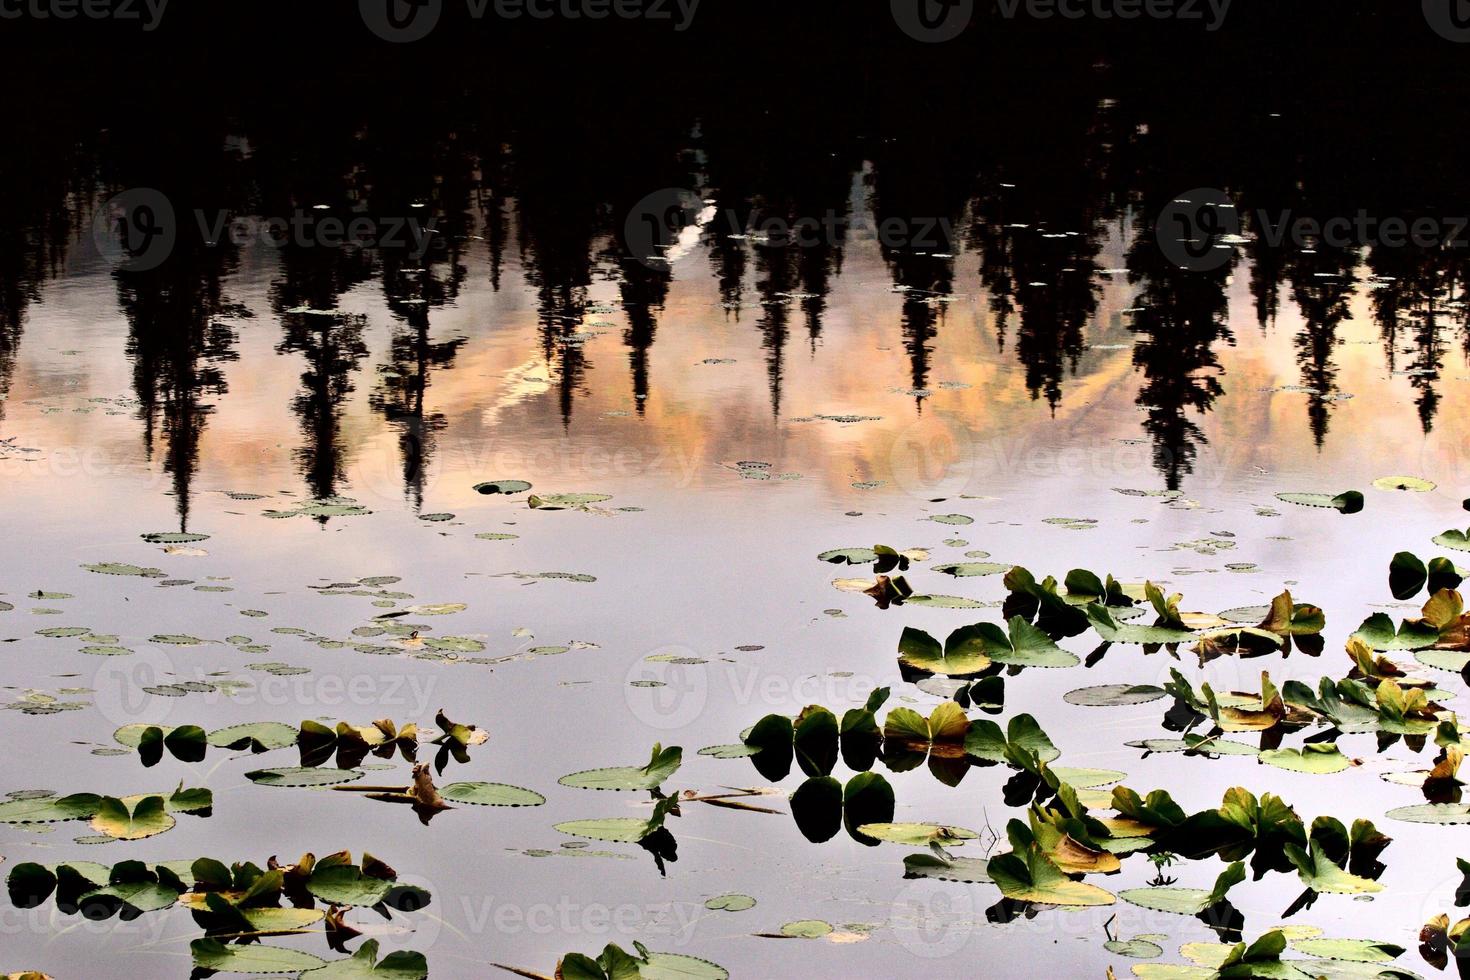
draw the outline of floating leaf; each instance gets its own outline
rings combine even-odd
[[[422,980],[428,976],[428,965],[424,954],[413,951],[395,951],[378,960],[379,945],[376,939],[367,939],[350,958],[331,962],[319,968],[304,971],[300,976],[309,980]]]
[[[904,860],[905,878],[933,878],[941,880],[970,883],[991,883],[987,859],[941,855],[932,851],[907,856]]]
[[[705,908],[714,911],[726,911],[735,912],[742,911],[752,908],[757,904],[755,899],[747,895],[733,893],[714,897],[704,903]]]
[[[326,966],[325,961],[311,954],[292,949],[259,944],[245,945],[226,945],[214,939],[196,939],[189,944],[196,969],[213,971],[260,974],[294,973]]]
[[[1293,948],[1310,956],[1364,963],[1387,963],[1405,953],[1405,948],[1393,944],[1368,940],[1352,939],[1310,938],[1290,942]]]
[[[585,509],[594,504],[604,502],[611,499],[611,495],[595,493],[568,493],[564,494],[533,495],[528,498],[528,504],[532,509],[551,510]]]
[[[532,488],[532,484],[521,480],[501,480],[481,483],[474,486],[476,492],[487,495],[511,495],[527,491]]]
[[[545,798],[534,791],[506,784],[482,782],[461,782],[447,785],[440,790],[441,796],[447,801],[486,806],[515,807],[539,806],[545,803]]]
[[[246,778],[263,785],[282,787],[318,787],[340,785],[360,779],[366,774],[362,770],[349,769],[298,767],[288,767],[252,771],[245,773]]]
[[[195,543],[209,540],[211,535],[185,532],[153,532],[139,535],[144,541],[153,544],[173,545]]]
[[[1417,823],[1446,825],[1470,823],[1470,805],[1462,804],[1421,804],[1396,808],[1387,812],[1386,816],[1391,819]]]
[[[1163,689],[1150,685],[1112,684],[1077,689],[1064,694],[1064,700],[1072,704],[1082,706],[1123,706],[1147,703],[1163,698],[1166,694]]]
[[[560,784],[568,787],[599,790],[654,790],[679,769],[682,757],[682,748],[675,746],[665,750],[656,743],[650,763],[642,767],[615,767],[575,772],[559,779]]]
[[[157,835],[171,829],[176,823],[176,819],[166,812],[164,797],[154,795],[143,797],[130,807],[126,801],[105,796],[98,804],[95,815],[91,818],[91,825],[97,832],[119,840],[138,840]]]
[[[822,938],[834,932],[833,925],[821,920],[799,920],[783,924],[780,929],[780,935],[795,938]]]
[[[934,571],[960,578],[971,577],[981,577],[1001,574],[1009,570],[1012,565],[986,562],[970,562],[968,563],[955,563],[931,566]]]
[[[166,573],[159,569],[120,563],[99,563],[95,564],[85,564],[81,566],[85,570],[100,574],[119,576],[127,576],[153,578],[166,578]]]
[[[860,825],[857,829],[860,833],[879,840],[924,847],[931,844],[950,845],[977,838],[976,832],[963,828],[921,823],[872,823]]]
[[[1307,743],[1300,749],[1287,748],[1259,752],[1259,758],[1262,762],[1282,769],[1309,774],[1324,775],[1341,772],[1351,767],[1351,761],[1339,751],[1335,743]]]
[[[1317,493],[1277,493],[1276,498],[1286,502],[1310,507],[1335,509],[1344,514],[1353,514],[1361,512],[1364,506],[1364,497],[1360,491],[1348,491],[1337,495]]]
[[[1115,896],[1100,887],[1071,879],[1048,857],[1039,844],[1033,842],[1027,848],[1024,857],[1016,853],[1004,854],[990,859],[987,872],[1005,897],[1017,901],[1072,907],[1089,907],[1115,904]]]
[[[1408,476],[1388,476],[1373,480],[1373,486],[1378,489],[1388,491],[1431,492],[1438,488],[1435,483],[1421,478]]]
[[[1434,543],[1444,547],[1462,551],[1470,551],[1470,533],[1460,531],[1456,529],[1451,529],[1433,538]]]

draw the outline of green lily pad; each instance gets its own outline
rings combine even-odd
[[[943,857],[931,851],[907,856],[904,860],[905,878],[932,878],[940,880],[969,883],[992,883],[988,870],[988,860],[981,858],[957,857]]]
[[[18,824],[58,822],[89,818],[96,812],[102,798],[93,794],[74,794],[64,797],[16,798],[0,803],[0,823],[11,823]]]
[[[273,974],[294,973],[326,966],[325,961],[311,954],[292,949],[259,944],[243,945],[226,945],[214,939],[199,939],[191,942],[190,947],[195,967],[202,970],[256,974]]]
[[[159,569],[122,563],[98,563],[94,564],[85,564],[81,566],[85,570],[100,574],[119,576],[127,576],[153,578],[166,578],[166,573]]]
[[[1159,945],[1149,940],[1139,939],[1130,940],[1109,940],[1104,943],[1104,948],[1108,951],[1118,955],[1136,959],[1153,959],[1162,955],[1164,949]]]
[[[1319,775],[1335,774],[1351,767],[1352,763],[1337,747],[1335,743],[1307,743],[1299,750],[1290,748],[1262,751],[1258,757],[1261,762],[1290,771]]]
[[[641,767],[614,767],[581,771],[564,776],[558,781],[562,785],[575,788],[601,790],[651,790],[657,788],[680,768],[683,750],[676,746],[665,750],[659,745],[655,745],[652,759],[648,765]]]
[[[1428,824],[1449,825],[1470,823],[1470,805],[1462,804],[1420,804],[1392,809],[1385,814],[1389,818],[1407,822]]]
[[[1049,769],[1061,781],[1077,789],[1091,789],[1116,783],[1127,777],[1125,772],[1103,769],[1053,766]]]
[[[871,564],[880,560],[877,552],[871,548],[855,548],[835,549],[823,552],[817,556],[819,560],[830,563],[854,565]]]
[[[351,957],[331,962],[321,967],[303,971],[300,977],[312,980],[424,980],[428,975],[428,965],[426,957],[421,953],[414,951],[395,951],[378,960],[379,945],[377,939],[367,939]]]
[[[1373,486],[1380,490],[1391,491],[1432,492],[1438,487],[1435,483],[1421,478],[1408,476],[1388,476],[1373,480]]]
[[[955,609],[971,609],[984,608],[984,603],[969,598],[946,595],[910,595],[904,599],[904,604],[909,605],[923,607]]]
[[[1435,544],[1455,550],[1470,551],[1470,534],[1454,529],[1450,529],[1432,539]]]
[[[960,578],[969,577],[981,577],[1002,574],[1010,569],[1013,565],[985,562],[969,562],[967,563],[955,563],[932,566],[934,571]]]
[[[1004,896],[1015,901],[1071,907],[1094,907],[1114,904],[1115,896],[1100,887],[1071,879],[1033,842],[1027,849],[1024,856],[1014,852],[991,858],[988,867],[989,874]]]
[[[529,491],[532,487],[532,483],[520,480],[500,480],[481,483],[474,486],[476,492],[486,495],[511,495]]]
[[[164,797],[155,795],[143,797],[130,807],[125,801],[105,796],[99,803],[91,821],[91,827],[99,833],[120,840],[140,840],[165,832],[175,826],[177,820],[167,812]]]
[[[446,785],[440,791],[441,796],[448,801],[484,806],[515,807],[542,806],[546,802],[543,796],[530,790],[506,784],[483,782],[460,782]]]
[[[630,817],[620,817],[569,821],[554,825],[554,829],[564,834],[602,841],[624,843],[636,843],[648,835],[648,820]]]
[[[566,494],[533,495],[528,498],[528,504],[532,509],[553,510],[584,509],[592,505],[612,499],[611,495],[596,493],[564,493]]]
[[[293,726],[275,722],[257,722],[233,725],[209,732],[207,738],[209,745],[224,748],[249,748],[255,751],[273,750],[290,746],[297,742],[299,731]]]
[[[1162,698],[1167,694],[1163,689],[1149,685],[1112,684],[1076,689],[1064,695],[1064,700],[1071,704],[1082,706],[1124,706],[1148,703]]]
[[[704,904],[705,908],[714,911],[724,911],[737,912],[747,910],[757,905],[755,898],[743,894],[733,893],[714,897],[707,900]]]
[[[211,535],[185,532],[153,532],[139,535],[145,542],[153,544],[185,544],[201,542],[209,539]]]
[[[943,514],[939,515],[930,515],[925,519],[938,523],[955,526],[961,526],[973,524],[974,522],[973,518],[960,514]]]
[[[294,767],[257,770],[245,773],[246,778],[261,785],[281,787],[319,787],[340,785],[360,779],[365,775],[364,771],[353,769]]]
[[[832,925],[822,920],[799,920],[783,924],[780,929],[780,935],[795,938],[821,938],[831,934],[834,930]]]
[[[1275,496],[1282,501],[1308,507],[1335,509],[1344,514],[1354,514],[1362,511],[1364,506],[1364,497],[1360,491],[1348,491],[1337,495],[1318,493],[1279,493]]]
[[[1307,955],[1328,959],[1367,963],[1384,963],[1392,961],[1405,952],[1405,948],[1393,944],[1368,940],[1348,939],[1312,938],[1293,941],[1291,945],[1295,949]]]
[[[943,845],[956,844],[980,836],[975,832],[964,828],[922,823],[869,823],[857,827],[859,833],[879,840],[916,846],[924,846],[936,843]]]

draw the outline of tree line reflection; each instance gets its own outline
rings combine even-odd
[[[540,349],[563,426],[572,426],[579,399],[595,386],[626,385],[639,415],[658,384],[650,363],[676,271],[626,239],[626,217],[652,188],[686,187],[718,204],[695,247],[709,272],[725,318],[754,330],[764,351],[771,416],[783,418],[792,351],[815,353],[861,217],[873,228],[929,229],[909,240],[880,237],[878,252],[901,302],[897,322],[884,327],[905,354],[917,413],[934,382],[936,341],[958,326],[945,320],[961,276],[979,276],[997,344],[1019,366],[1027,393],[1056,413],[1091,341],[1118,329],[1131,338],[1137,403],[1156,467],[1168,489],[1185,487],[1206,441],[1201,423],[1227,390],[1221,351],[1274,328],[1288,302],[1302,318],[1294,343],[1308,426],[1318,447],[1327,444],[1341,390],[1337,357],[1352,300],[1367,293],[1389,369],[1407,376],[1424,433],[1434,430],[1450,358],[1470,356],[1464,299],[1468,249],[1409,247],[1342,248],[1316,241],[1256,241],[1215,272],[1184,271],[1160,252],[1150,222],[1183,188],[1214,183],[1250,210],[1329,216],[1364,207],[1413,209],[1429,196],[1384,197],[1382,175],[1353,163],[1399,133],[1356,125],[1333,158],[1292,151],[1318,131],[1291,132],[1247,98],[1238,118],[1195,119],[1124,69],[1085,63],[1045,90],[1019,91],[1005,109],[961,86],[905,111],[846,107],[826,114],[768,81],[750,91],[698,90],[660,104],[548,104],[550,95],[492,113],[471,97],[430,109],[410,98],[369,99],[346,110],[289,112],[278,103],[194,112],[166,128],[74,130],[37,117],[0,150],[0,193],[8,219],[0,225],[0,422],[30,308],[86,246],[96,203],[118,188],[157,187],[187,224],[195,209],[243,214],[416,215],[435,230],[423,242],[335,248],[288,240],[270,274],[269,311],[281,330],[274,349],[301,376],[291,406],[300,426],[297,468],[313,497],[343,494],[349,452],[342,431],[344,404],[357,388],[396,436],[405,497],[417,509],[446,416],[428,408],[428,391],[476,339],[435,324],[477,271],[495,291],[512,288],[506,269],[519,268],[534,299]],[[211,243],[185,225],[168,259],[153,269],[112,271],[145,451],[170,475],[181,526],[186,526],[200,439],[227,390],[225,364],[237,358],[238,324],[257,314],[233,297],[245,248],[226,239]],[[342,310],[345,295],[367,284],[379,289],[394,326],[386,360],[370,367],[362,317]],[[627,374],[593,376],[581,334],[589,320],[621,315]],[[1129,315],[1104,325],[1100,305],[1107,277],[1123,277],[1132,296]],[[1231,277],[1247,277],[1256,324],[1228,322]],[[1281,151],[1222,150],[1210,139],[1234,124],[1241,140],[1278,139]],[[830,219],[815,238],[801,242],[761,231],[813,218]],[[615,283],[621,309],[602,311],[591,298],[598,284]]]

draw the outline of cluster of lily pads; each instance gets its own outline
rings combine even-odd
[[[315,980],[364,977],[390,977],[394,980],[419,980],[429,975],[426,957],[417,951],[398,951],[378,959],[378,942],[369,938],[348,958],[329,961],[304,951],[261,943],[265,937],[323,932],[332,951],[346,953],[346,943],[362,933],[345,919],[351,909],[370,909],[384,917],[419,911],[431,903],[429,891],[399,881],[395,869],[366,852],[359,865],[346,850],[319,859],[308,853],[292,864],[280,864],[272,857],[263,868],[249,861],[228,865],[209,857],[152,864],[130,859],[109,866],[87,861],[47,865],[29,862],[14,866],[5,879],[10,900],[17,908],[35,908],[52,898],[59,913],[101,920],[116,915],[125,920],[178,907],[187,909],[205,935],[189,944],[195,968],[201,971],[295,974]]]

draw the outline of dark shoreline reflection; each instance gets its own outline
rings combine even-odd
[[[1328,444],[1341,387],[1337,357],[1350,300],[1368,290],[1390,368],[1407,376],[1424,433],[1435,428],[1446,377],[1470,352],[1465,303],[1467,252],[1450,248],[1343,247],[1310,239],[1272,241],[1257,216],[1445,216],[1468,211],[1452,167],[1384,159],[1384,147],[1463,140],[1465,106],[1423,103],[1377,118],[1363,111],[1386,98],[1376,80],[1403,67],[1388,59],[1356,78],[1320,77],[1322,53],[1298,52],[1302,63],[1231,75],[1230,96],[1202,112],[1156,81],[1164,56],[1113,34],[1057,46],[1029,32],[937,66],[921,100],[903,98],[892,86],[917,57],[911,46],[847,25],[881,60],[866,74],[793,87],[769,72],[732,75],[718,64],[689,64],[687,81],[647,98],[575,100],[575,82],[526,57],[478,71],[451,59],[432,78],[443,98],[420,101],[382,77],[359,78],[352,96],[330,106],[272,79],[245,93],[232,85],[181,93],[144,76],[123,103],[59,112],[66,86],[8,110],[20,139],[0,160],[12,205],[0,245],[0,394],[7,390],[29,309],[72,251],[88,251],[94,203],[125,187],[157,187],[179,211],[179,244],[158,269],[114,272],[148,455],[160,443],[184,527],[201,434],[226,391],[222,369],[252,311],[229,298],[243,248],[201,237],[194,214],[305,215],[306,238],[275,245],[270,293],[282,357],[300,364],[298,470],[313,498],[342,494],[350,455],[341,431],[343,406],[359,384],[398,440],[404,496],[418,509],[446,415],[428,408],[426,393],[478,338],[435,331],[435,312],[457,304],[472,256],[484,259],[497,292],[518,269],[535,295],[542,360],[564,428],[591,391],[626,385],[639,417],[660,389],[651,361],[673,284],[698,268],[663,261],[625,233],[642,199],[661,188],[684,188],[715,210],[688,244],[716,281],[724,316],[759,332],[772,420],[789,415],[788,378],[797,341],[814,358],[827,335],[829,298],[856,236],[874,236],[901,311],[882,331],[906,355],[916,416],[936,376],[936,345],[962,327],[949,311],[960,270],[977,270],[993,316],[994,342],[1012,357],[1030,395],[1055,413],[1069,401],[1090,344],[1120,329],[1132,338],[1137,400],[1156,469],[1168,490],[1187,487],[1205,442],[1202,424],[1228,389],[1220,351],[1252,339],[1226,321],[1230,277],[1248,275],[1259,330],[1275,330],[1286,303],[1303,319],[1294,342],[1308,428],[1319,451]],[[1183,271],[1159,251],[1151,221],[1177,194],[1200,185],[1230,192],[1255,240],[1215,272]],[[321,245],[323,222],[364,217],[381,223],[412,218],[433,228],[420,238],[365,247]],[[361,316],[334,314],[350,290],[377,282],[394,327],[390,347],[372,362]],[[1282,25],[1245,19],[1197,51],[1202,74]],[[621,312],[627,375],[593,363],[584,342],[607,312]],[[1128,316],[1099,323],[1102,282],[1122,272],[1135,293]],[[590,296],[601,283],[616,283],[622,311],[601,311]],[[127,130],[122,121],[168,117],[167,132]],[[1121,246],[1123,269],[1107,270],[1109,242]],[[1389,29],[1361,11],[1351,30]],[[519,79],[514,100],[492,98],[507,79]]]

